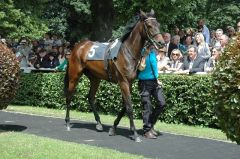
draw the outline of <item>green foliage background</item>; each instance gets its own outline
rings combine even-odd
[[[212,78],[208,75],[196,75],[192,76],[176,75],[161,75],[160,78],[164,85],[164,92],[167,103],[163,114],[162,114],[160,119],[166,122],[173,123],[182,123],[192,125],[199,125],[211,127],[218,127],[214,109],[214,101],[212,97]],[[30,74],[22,74],[21,78],[20,87],[14,100],[13,104],[31,105],[51,108],[64,109],[65,107],[65,99],[63,96],[63,81],[64,73],[32,73]],[[108,114],[117,114],[120,110],[122,106],[120,89],[117,85],[104,81],[102,82],[96,96],[98,105],[98,110],[103,113]],[[86,98],[89,88],[89,80],[84,76],[79,83],[72,104],[72,109],[76,109],[82,111],[90,111],[89,105]],[[137,85],[136,81],[133,86],[132,100],[134,109],[134,116],[141,119],[142,109]]]
[[[23,0],[19,1],[7,0],[1,0],[0,7],[0,30],[3,37],[10,37],[19,38],[23,36],[29,37],[30,39],[35,38],[40,38],[44,33],[49,32],[61,35],[72,42],[78,41],[80,38],[91,37],[92,33],[99,28],[102,28],[101,23],[97,24],[93,19],[98,15],[93,15],[98,8],[91,7],[97,4],[100,6],[104,4],[107,0],[100,0],[96,1],[90,0]],[[113,3],[113,8],[106,8],[105,11],[109,11],[109,14],[113,14],[112,20],[114,25],[109,24],[110,28],[106,27],[103,31],[107,33],[109,30],[113,31],[112,37],[119,37],[121,34],[122,28],[130,18],[137,14],[141,8],[144,11],[150,11],[150,9],[154,9],[158,20],[161,24],[161,31],[167,31],[171,32],[174,26],[176,25],[182,28],[192,27],[196,28],[196,21],[200,18],[204,18],[210,30],[221,28],[225,29],[229,25],[236,27],[236,21],[240,20],[240,4],[238,0],[160,0],[162,1],[156,0],[109,0],[109,2]],[[104,17],[98,17],[101,19],[104,21]],[[110,39],[111,37],[104,37]]]
[[[227,137],[236,142],[240,145],[240,34],[238,34],[236,41],[230,44],[221,57],[221,58],[216,70],[213,75],[214,85],[214,96],[216,99],[216,110],[220,125],[222,129],[227,135]]]

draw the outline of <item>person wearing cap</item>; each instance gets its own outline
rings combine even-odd
[[[161,73],[163,71],[165,71],[169,62],[169,57],[166,56],[166,49],[164,48],[162,48],[158,50],[157,59],[158,72]]]
[[[164,99],[162,87],[159,85],[158,80],[158,76],[157,57],[158,51],[154,48],[151,46],[143,49],[141,54],[145,56],[146,57],[143,57],[145,64],[138,72],[137,77],[139,81],[138,82],[138,86],[140,91],[141,101],[143,108],[143,125],[144,137],[148,139],[156,139],[158,135],[158,133],[154,130],[154,126],[157,121],[159,116],[163,109],[165,104],[165,99]],[[152,107],[151,100],[152,96],[156,100],[156,104],[155,108]]]
[[[16,55],[20,61],[20,66],[23,67],[28,67],[29,62],[28,57],[29,59],[29,55],[31,52],[31,47],[29,47],[26,39],[22,39],[19,44],[20,44],[17,48]]]
[[[70,56],[71,53],[69,49],[65,54],[65,59],[60,65],[55,68],[56,71],[62,71],[66,70],[68,62],[68,60]]]

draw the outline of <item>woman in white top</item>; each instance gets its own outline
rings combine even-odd
[[[211,56],[211,54],[208,44],[205,42],[204,37],[202,33],[197,33],[195,36],[195,41],[196,43],[198,56],[200,56],[206,60],[207,61]]]
[[[181,51],[179,49],[175,49],[173,50],[172,51],[170,56],[170,60],[168,64],[167,70],[173,72],[179,71],[183,63],[181,62],[182,56]]]

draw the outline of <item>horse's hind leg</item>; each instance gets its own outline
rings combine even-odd
[[[117,117],[114,122],[114,125],[110,128],[109,132],[109,136],[112,136],[116,135],[116,130],[118,125],[120,121],[124,115],[126,111],[126,108],[124,103],[123,102],[123,106]]]
[[[103,129],[100,119],[100,117],[97,111],[96,106],[96,100],[95,96],[98,89],[100,83],[100,79],[95,78],[97,77],[88,76],[90,80],[90,88],[89,93],[87,97],[88,97],[88,101],[94,114],[95,119],[97,123],[96,126],[97,131],[103,131]]]

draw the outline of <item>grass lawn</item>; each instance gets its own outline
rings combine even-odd
[[[161,122],[158,122],[155,127],[155,129],[160,131],[162,132],[166,132],[176,134],[199,137],[203,138],[207,138],[226,141],[229,142],[231,141],[227,140],[226,136],[221,130],[203,127],[197,126],[189,126],[183,125],[169,124]],[[10,105],[12,106],[8,106],[7,111],[11,111],[18,112],[28,113],[40,115],[51,116],[63,118],[65,118],[65,110],[49,109],[40,107],[22,106],[16,106]],[[85,113],[73,110],[71,111],[70,112],[70,117],[76,119],[87,121],[95,121],[93,114],[94,113]],[[102,123],[112,125],[114,120],[115,120],[116,116],[100,114],[101,119]],[[129,121],[127,117],[125,117],[121,120],[120,125],[125,127],[129,127]],[[136,125],[137,129],[141,129],[142,127],[142,120],[134,120]]]
[[[38,136],[21,133],[9,132],[0,132],[0,158],[3,159],[121,159],[119,158],[126,159],[142,159],[145,157],[137,155],[133,155],[109,149],[86,145],[51,139],[43,137],[38,137]]]

